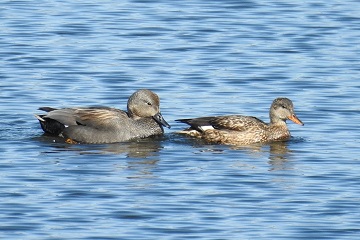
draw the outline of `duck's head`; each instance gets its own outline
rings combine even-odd
[[[152,117],[155,121],[164,126],[170,128],[170,126],[165,120],[162,116],[160,112],[160,100],[158,96],[158,95],[151,91],[146,89],[141,89],[132,94],[129,99],[128,102],[127,106],[128,112],[130,116],[131,117],[135,119],[141,118]]]
[[[280,120],[284,121],[289,120],[293,121],[295,123],[300,125],[304,125],[302,121],[298,118],[294,112],[294,109],[293,104],[291,100],[287,98],[276,98],[273,102],[270,109],[270,119],[272,123],[274,123]]]

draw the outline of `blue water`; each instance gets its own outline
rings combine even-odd
[[[131,1],[9,1],[2,1],[0,11],[0,239],[267,239],[358,239],[360,232],[360,153],[359,148],[360,92],[360,34],[359,1],[229,1]],[[127,98],[138,88],[148,88],[160,95],[162,115],[173,126],[163,137],[109,145],[68,145],[54,138],[44,136],[34,115],[41,106],[61,107],[103,105],[125,109]],[[228,114],[252,115],[268,122],[268,108],[275,97],[287,97],[293,100],[296,113],[306,126],[288,124],[293,136],[289,142],[256,146],[238,147],[209,144],[176,134],[184,125],[173,120],[181,118]]]

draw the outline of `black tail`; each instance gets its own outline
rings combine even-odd
[[[212,117],[199,117],[201,118],[185,119],[178,119],[174,121],[179,122],[181,122],[189,125],[192,127],[189,129],[193,129],[196,130],[200,132],[203,132],[202,126],[209,126],[213,125],[209,122],[214,118]]]
[[[37,117],[41,126],[44,132],[49,134],[58,136],[64,129],[65,127],[63,124],[55,120],[50,118],[46,118],[46,116],[44,115],[37,116]]]
[[[54,108],[48,107],[41,107],[37,109],[40,110],[47,112],[50,112],[58,109]]]

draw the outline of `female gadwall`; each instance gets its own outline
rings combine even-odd
[[[186,123],[192,127],[179,132],[185,134],[203,139],[209,142],[233,145],[240,145],[276,141],[284,141],[290,139],[290,133],[287,127],[286,122],[288,119],[299,125],[304,125],[297,117],[294,112],[293,104],[291,100],[287,98],[276,98],[273,102],[270,108],[270,123],[266,123],[255,117],[237,115],[208,117],[203,117],[191,119],[180,119],[175,121]]]
[[[109,143],[126,141],[137,138],[143,138],[164,133],[163,126],[170,128],[170,126],[162,117],[159,106],[160,102],[158,95],[149,90],[143,89],[137,91],[130,96],[127,105],[127,112],[118,109],[106,107],[65,108],[59,109],[44,107],[38,109],[48,112],[46,115],[35,115],[39,122],[44,132],[54,135],[64,137],[68,143],[75,143],[79,142],[86,143]]]

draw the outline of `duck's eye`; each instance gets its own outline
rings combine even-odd
[[[153,104],[151,102],[147,102],[147,105],[151,106]]]
[[[286,108],[286,106],[285,105],[281,105],[282,108]]]

